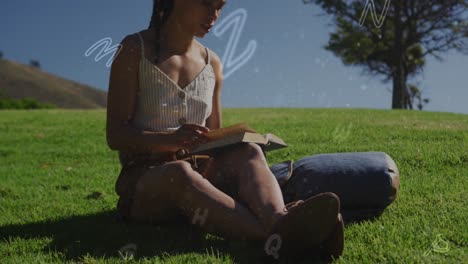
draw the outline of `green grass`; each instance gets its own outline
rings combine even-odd
[[[0,111],[0,263],[114,263],[122,260],[117,250],[131,242],[137,245],[136,257],[127,263],[256,263],[256,250],[239,243],[232,243],[211,235],[204,235],[188,226],[144,226],[126,225],[113,220],[117,198],[113,186],[119,171],[118,154],[107,148],[105,137],[105,111],[100,111],[55,110]],[[401,188],[397,200],[377,219],[346,225],[345,235],[346,239],[344,256],[335,263],[467,263],[468,214],[466,210],[468,165],[468,116],[459,114],[407,111],[328,109],[223,109],[223,126],[245,121],[259,132],[271,132],[282,138],[289,144],[288,148],[268,153],[269,165],[288,159],[296,160],[311,154],[357,151],[383,151],[390,155],[398,165],[401,176]]]

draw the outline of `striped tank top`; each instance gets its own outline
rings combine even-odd
[[[141,34],[137,33],[140,39],[141,47],[141,58],[139,64],[139,83],[136,106],[133,121],[134,126],[141,129],[153,131],[176,131],[183,123],[190,123],[205,126],[205,122],[211,113],[212,109],[212,100],[215,84],[215,75],[211,63],[210,54],[210,50],[206,47],[207,57],[207,63],[199,74],[185,87],[181,87],[149,60],[144,56],[144,43]]]
[[[182,124],[189,123],[205,126],[206,119],[210,116],[212,108],[212,101],[215,84],[215,78],[214,71],[211,65],[210,50],[206,47],[207,57],[207,63],[203,69],[192,82],[185,87],[181,87],[155,65],[145,57],[143,38],[137,33],[140,39],[141,49],[141,57],[138,68],[138,77],[139,83],[134,114],[132,124],[136,128],[150,131],[165,132],[172,132],[178,129]],[[119,151],[119,159],[122,166],[133,163],[138,157],[138,155]]]

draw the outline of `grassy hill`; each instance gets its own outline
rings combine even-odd
[[[81,84],[73,81],[64,79],[43,71],[37,68],[16,62],[3,59],[0,62],[0,93],[8,98],[17,99],[22,99],[26,97],[31,97],[43,103],[51,103],[61,108],[87,109],[96,108],[106,108],[107,93],[99,90],[90,86]]]
[[[201,235],[186,226],[140,226],[115,222],[114,217],[117,198],[113,188],[120,169],[117,154],[107,147],[105,136],[105,110],[55,110],[0,111],[0,263],[117,263],[120,258],[118,250],[131,243],[137,246],[135,259],[126,263],[258,263],[258,251],[249,246],[227,241],[211,235]],[[468,213],[466,209],[468,169],[468,115],[432,112],[334,109],[223,109],[223,126],[245,121],[258,132],[273,132],[289,144],[288,148],[268,153],[269,165],[288,159],[296,160],[311,154],[359,151],[384,151],[395,160],[401,175],[401,188],[397,200],[387,208],[380,218],[359,223],[347,223],[345,229],[345,253],[336,263],[468,263]]]

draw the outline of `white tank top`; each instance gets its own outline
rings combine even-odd
[[[139,89],[137,93],[137,99],[133,121],[133,125],[141,129],[155,131],[176,131],[183,123],[191,123],[205,126],[205,122],[211,113],[212,109],[212,100],[215,83],[215,75],[211,64],[210,55],[210,50],[206,47],[207,55],[207,63],[203,69],[192,82],[185,87],[181,87],[144,56],[144,43],[140,33],[137,33],[140,39],[141,45],[141,58],[139,64]]]

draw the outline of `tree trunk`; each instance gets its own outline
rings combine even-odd
[[[407,109],[413,110],[413,104],[411,98],[411,97],[407,84],[407,68],[405,67],[402,74],[403,76],[402,86],[403,88],[403,96],[405,104],[404,103],[404,108]]]
[[[392,109],[406,109],[407,105],[407,101],[408,93],[406,87],[406,76],[404,64],[405,63],[404,56],[405,49],[403,46],[403,30],[402,26],[400,12],[401,14],[401,2],[397,0],[394,4],[395,12],[393,21],[394,25],[395,33],[395,40],[393,48],[394,49],[393,72],[392,76],[393,82],[392,107]]]
[[[406,80],[404,71],[403,67],[399,65],[394,65],[396,66],[393,74],[393,84],[392,105],[392,109],[406,109],[407,103],[406,98],[408,97],[406,87]]]

